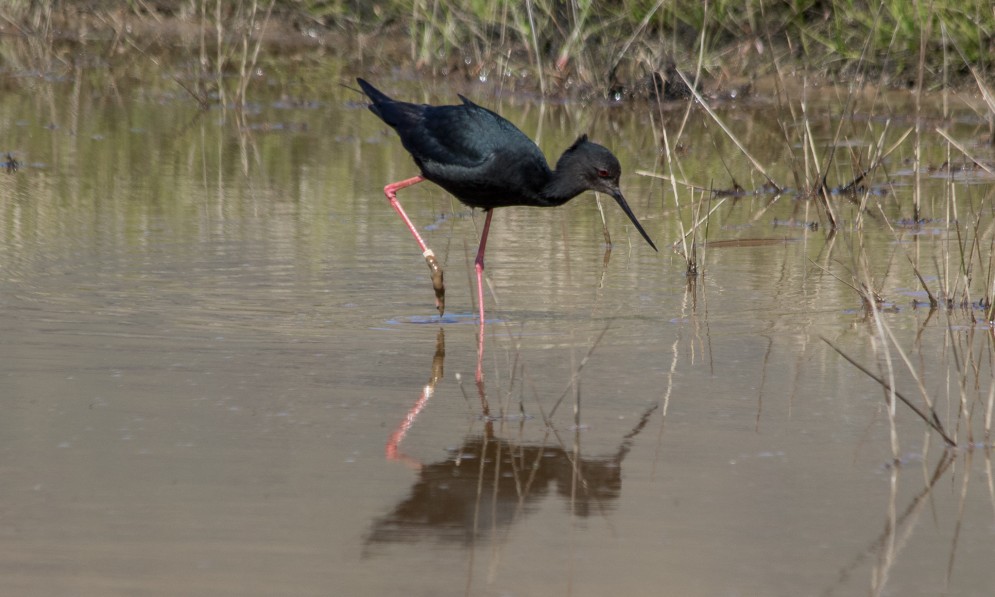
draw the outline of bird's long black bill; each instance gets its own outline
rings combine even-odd
[[[657,248],[639,222],[634,214],[629,207],[620,191],[612,194],[617,203],[628,217],[645,240],[654,250],[658,252]]]

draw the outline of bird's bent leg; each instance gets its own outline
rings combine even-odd
[[[482,364],[484,345],[485,322],[483,284],[484,256],[493,210],[487,210],[487,214],[481,236],[481,240],[475,261],[475,268],[477,276],[478,305],[479,311],[478,352],[478,358],[476,376],[476,382],[481,383],[483,379]]]
[[[404,211],[396,197],[396,191],[426,180],[421,176],[417,176],[390,184],[384,187],[384,192],[394,210],[400,215],[421,248],[431,273],[431,277],[436,297],[436,305],[441,317],[444,311],[445,301],[445,289],[442,269],[433,251],[429,249],[414,225]]]

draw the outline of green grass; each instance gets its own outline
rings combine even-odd
[[[841,75],[870,74],[897,85],[915,85],[921,68],[923,83],[927,88],[970,77],[970,66],[989,77],[994,71],[989,59],[995,47],[995,11],[988,0],[713,0],[706,2],[682,0],[469,0],[274,0],[272,19],[291,31],[307,29],[347,41],[365,39],[353,57],[400,63],[446,73],[459,71],[469,76],[487,76],[500,72],[529,73],[555,91],[580,83],[606,89],[616,81],[631,82],[673,62],[687,71],[695,61],[698,36],[705,35],[704,75],[711,78],[770,73],[777,64],[797,66],[812,74]],[[59,24],[64,30],[81,21],[80,15],[121,15],[158,22],[170,18],[195,22],[205,17],[211,29],[216,19],[266,11],[271,0],[92,0],[82,3],[63,2],[43,3],[13,0],[0,7],[0,18],[31,33],[50,32],[51,12],[64,15]],[[395,55],[386,56],[379,46],[390,44]],[[97,17],[90,24],[114,21]],[[326,44],[333,50],[348,44]]]
[[[428,66],[434,57],[462,54],[486,65],[519,51],[546,72],[568,71],[591,83],[609,79],[616,64],[638,73],[637,65],[657,69],[670,59],[687,66],[697,38],[704,30],[707,50],[705,65],[717,76],[722,68],[741,74],[769,68],[773,56],[794,60],[807,68],[831,75],[867,69],[903,85],[915,79],[921,56],[928,83],[937,82],[944,71],[968,76],[967,62],[984,72],[992,72],[987,57],[995,46],[995,13],[987,0],[846,0],[718,1],[707,2],[636,0],[554,2],[550,0],[453,2],[448,0],[408,0],[385,4],[384,14],[396,14],[396,26],[409,29],[417,47],[417,62]],[[359,17],[351,22],[361,29],[372,24]],[[340,25],[342,18],[326,21],[326,26]]]

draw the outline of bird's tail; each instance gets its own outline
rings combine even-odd
[[[376,105],[387,102],[391,102],[394,100],[373,86],[362,78],[357,78],[357,82],[366,96]]]

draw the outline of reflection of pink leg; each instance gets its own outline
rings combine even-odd
[[[482,362],[484,347],[485,321],[483,283],[484,257],[491,219],[494,210],[488,209],[487,213],[475,262],[475,268],[477,276],[478,305],[479,311],[478,352],[478,358],[476,376],[476,381],[481,382],[483,378],[482,367]]]
[[[444,332],[440,327],[436,341],[436,348],[432,364],[432,375],[427,385],[425,385],[419,398],[390,436],[385,447],[386,457],[390,460],[398,460],[403,461],[417,468],[421,468],[421,463],[416,460],[405,455],[400,450],[400,444],[420,413],[424,409],[434,392],[436,384],[443,377],[444,371],[445,345]]]
[[[384,192],[391,205],[402,218],[419,245],[422,251],[430,270],[436,298],[436,304],[440,314],[444,313],[445,297],[445,289],[443,279],[443,272],[433,252],[429,249],[414,225],[404,211],[396,197],[396,191],[426,180],[419,175],[411,178],[389,184],[384,187]]]
[[[475,379],[478,384],[482,383],[483,381],[482,363],[484,346],[484,323],[481,321],[478,332],[478,358]]]
[[[433,385],[425,385],[421,395],[417,401],[405,416],[403,420],[394,431],[389,438],[385,448],[385,453],[388,460],[400,460],[419,467],[420,463],[402,454],[399,448],[400,444],[420,413],[428,403],[433,393],[434,389]]]

